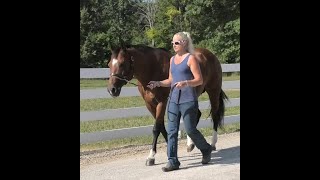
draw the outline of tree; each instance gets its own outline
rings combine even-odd
[[[236,19],[227,23],[226,24],[222,30],[216,29],[214,38],[206,40],[201,41],[198,46],[201,47],[207,48],[216,54],[219,58],[219,60],[223,63],[240,63],[240,18]]]
[[[136,9],[130,5],[129,0],[121,0],[117,1],[111,0],[88,0],[87,2],[82,4],[83,5],[80,9],[80,67],[106,67],[106,59],[111,56],[110,49],[111,45],[115,44],[116,45],[123,44],[131,42],[132,36],[131,32],[135,30],[135,13]]]
[[[155,46],[155,44],[154,37],[155,39],[154,27],[156,15],[157,9],[158,9],[157,6],[156,0],[145,0],[137,4],[137,6],[136,6],[138,9],[139,10],[137,14],[140,15],[140,19],[144,21],[144,27],[146,28],[146,32],[147,38],[151,40],[152,41],[150,45]]]
[[[174,34],[180,31],[187,31],[191,33],[195,46],[203,46],[217,53],[225,63],[240,62],[240,0],[80,0],[80,67],[106,67],[106,61],[110,56],[111,45],[132,44],[144,44],[168,49],[172,51],[171,40]]]

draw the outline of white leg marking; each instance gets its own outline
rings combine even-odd
[[[151,149],[149,154],[148,159],[154,159],[156,157],[154,157],[156,153]]]
[[[217,133],[214,129],[213,131],[212,138],[212,144],[210,145],[214,146],[215,146],[215,145],[217,142]]]
[[[180,129],[178,132],[178,139],[181,139],[182,133],[182,131]],[[182,123],[183,122],[183,118],[181,117],[180,119],[180,123]]]
[[[190,146],[191,144],[195,144],[194,143],[190,137],[188,135],[187,137],[187,145]]]

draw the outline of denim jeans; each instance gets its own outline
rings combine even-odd
[[[167,129],[168,135],[167,156],[169,161],[172,166],[180,166],[180,162],[179,162],[177,154],[178,148],[178,134],[181,116],[183,117],[183,121],[185,126],[185,130],[188,135],[193,141],[195,145],[202,153],[206,153],[211,147],[211,145],[207,143],[206,139],[203,136],[196,128],[197,124],[198,101],[191,101],[193,102],[188,102],[180,104],[172,103],[174,102],[169,102],[167,110],[168,118],[168,125]]]

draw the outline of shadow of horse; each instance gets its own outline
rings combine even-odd
[[[179,159],[180,162],[184,162],[185,166],[181,167],[180,170],[185,169],[193,168],[202,166],[215,165],[219,164],[224,165],[240,164],[240,146],[234,146],[236,147],[225,148],[227,149],[222,149],[217,151],[213,151],[211,155],[212,155],[211,160],[208,164],[203,165],[202,163],[201,165],[202,154],[200,153],[194,153],[190,155],[186,156],[180,156]],[[163,163],[157,163],[154,165],[163,165],[167,163],[165,162],[161,162]],[[187,163],[191,161],[192,161],[191,163]],[[197,162],[193,162],[193,161],[195,161]]]
[[[236,164],[240,163],[240,146],[235,146],[237,147],[232,147],[224,149],[223,149],[213,152],[212,153],[211,161],[207,164],[206,165],[202,165],[201,162],[202,154],[200,153],[195,153],[194,156],[199,158],[193,158],[199,160],[199,162],[192,163],[186,164],[189,166],[181,168],[182,169],[186,169],[194,167],[211,165],[218,164],[230,165],[231,164]],[[180,160],[183,161],[190,161],[190,159],[186,159],[184,160]]]

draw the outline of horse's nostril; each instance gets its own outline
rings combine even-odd
[[[111,91],[114,95],[116,92],[116,88],[114,86],[111,90]]]

